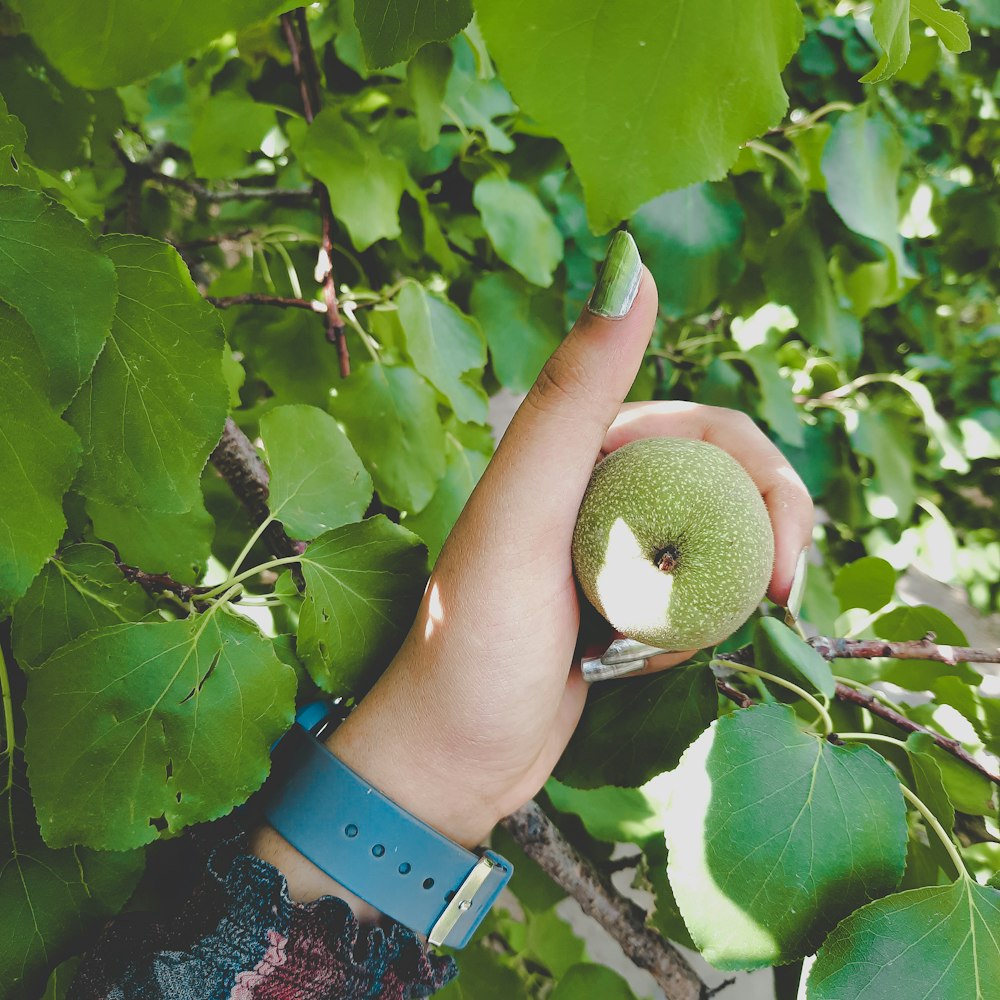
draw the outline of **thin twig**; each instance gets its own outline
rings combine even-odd
[[[340,312],[333,269],[333,237],[334,223],[328,190],[324,184],[317,180],[314,185],[314,193],[319,202],[321,219],[321,242],[316,273],[322,288],[326,315],[326,337],[337,349],[342,378],[350,374],[350,361],[345,332],[345,324]],[[319,112],[321,105],[319,71],[310,37],[305,7],[281,16],[282,30],[290,52],[293,69],[298,80],[305,118],[310,124]]]
[[[702,1000],[708,993],[708,989],[678,950],[647,924],[645,911],[633,901],[621,895],[565,838],[535,802],[531,801],[501,822],[526,854],[542,867],[551,878],[577,900],[584,912],[594,918],[619,944],[628,958],[639,967],[648,970],[670,1000]]]
[[[142,164],[136,164],[142,171],[147,180],[166,186],[182,190],[200,200],[217,203],[235,201],[267,200],[287,204],[301,205],[312,203],[313,191],[306,189],[267,187],[245,187],[237,186],[219,189],[210,188],[196,181],[185,178],[175,177],[146,167]]]
[[[819,636],[809,641],[825,659],[854,658],[877,658],[881,657],[933,661],[954,665],[961,662],[1000,663],[1000,648],[980,649],[936,643],[932,633],[919,640],[891,642],[878,639],[847,639]]]
[[[158,574],[146,572],[138,567],[123,563],[118,561],[117,566],[127,581],[137,583],[152,594],[167,592],[175,594],[182,602],[187,603],[198,595],[206,592],[210,588],[185,584],[174,579],[168,574],[164,573]]]
[[[315,300],[251,293],[246,293],[230,296],[206,296],[207,301],[219,308],[226,308],[245,305],[264,305],[288,308],[297,308],[320,313],[326,313],[326,304]]]
[[[716,678],[716,686],[718,691],[724,696],[742,708],[749,708],[754,704],[753,699],[746,694],[731,686],[721,679]]]

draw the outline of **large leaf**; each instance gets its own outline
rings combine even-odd
[[[261,785],[269,770],[269,748],[294,719],[295,674],[277,658],[271,644],[248,619],[222,608],[181,620],[123,624],[93,631],[66,645],[29,674],[25,712],[28,722],[26,756],[40,827],[47,843],[56,847],[78,842],[109,851],[130,848],[155,840],[160,828],[171,831],[227,814]]]
[[[371,474],[380,497],[387,503],[399,509],[415,512],[427,506],[445,472],[445,437],[433,388],[414,370],[400,366],[387,366],[373,362],[356,367],[350,378],[338,385],[330,404],[331,413],[345,426],[349,438]]]
[[[894,594],[897,574],[893,567],[886,561],[876,557],[866,556],[843,567],[838,571],[834,580],[834,592],[840,604],[841,612],[853,608],[861,608],[871,612],[877,611],[890,602]]]
[[[275,407],[261,418],[260,431],[270,472],[269,491],[269,510],[294,538],[311,539],[329,529],[360,520],[371,501],[373,492],[372,480],[347,437],[330,415],[316,407],[301,405]]]
[[[23,667],[37,666],[57,649],[88,631],[125,622],[139,621],[154,608],[145,590],[137,584],[129,583],[117,565],[110,549],[102,545],[83,543],[69,546],[47,563],[15,608],[12,629],[13,650],[18,661]]]
[[[636,1000],[635,995],[625,979],[621,975],[610,968],[590,963],[581,963],[573,966],[558,981],[555,989],[550,995],[550,1000],[593,1000],[599,996],[602,1000]]]
[[[213,96],[203,104],[191,138],[191,155],[195,169],[200,176],[211,179],[222,178],[241,173],[246,169],[247,153],[259,150],[262,141],[275,123],[275,111],[273,107],[230,92],[223,92]]]
[[[58,417],[43,394],[47,373],[43,358],[25,320],[0,301],[0,377],[4,388],[0,396],[0,519],[0,617],[7,615],[11,604],[22,595],[55,548],[65,527],[62,500],[80,464],[80,443],[72,429]]]
[[[523,108],[566,146],[585,191],[591,225],[604,232],[662,191],[724,176],[744,142],[779,121],[788,103],[779,75],[800,41],[803,23],[797,5],[789,0],[680,0],[666,7],[634,0],[554,0],[544,3],[477,0],[478,19],[506,82]]]
[[[21,766],[12,770],[13,784],[0,792],[0,900],[0,995],[6,1000],[37,1000],[50,967],[86,945],[104,920],[123,906],[144,870],[143,851],[97,852],[79,846],[53,850],[42,841]],[[1,769],[6,783],[7,767]]]
[[[739,274],[743,266],[739,251],[743,237],[744,211],[728,185],[703,183],[663,194],[640,208],[631,219],[630,228],[646,264],[656,280],[661,309],[667,316],[676,317],[693,314],[708,307]]]
[[[554,807],[561,812],[579,816],[589,834],[597,839],[613,843],[631,842],[641,844],[662,832],[663,823],[658,802],[638,788],[604,786],[586,790],[576,789],[551,778],[546,782],[545,790]]]
[[[379,515],[361,522],[337,528],[320,536],[309,546],[301,560],[306,596],[300,612],[296,649],[316,682],[323,690],[339,695],[359,693],[370,686],[395,653],[410,626],[420,600],[426,579],[426,549],[412,533]]]
[[[464,314],[451,302],[414,282],[407,282],[397,297],[399,318],[404,330],[407,350],[417,370],[435,386],[449,402],[461,422],[484,423],[487,417],[487,398],[480,384],[482,370],[486,362],[486,346],[483,334],[477,323]]]
[[[471,308],[487,339],[493,372],[502,385],[514,392],[526,392],[534,382],[545,362],[561,341],[563,329],[562,309],[557,297],[524,281],[516,273],[504,271],[486,274],[476,280],[471,293]]]
[[[827,252],[808,212],[792,219],[768,244],[765,273],[768,289],[775,300],[791,308],[797,316],[799,332],[806,341],[841,361],[855,361],[861,353],[861,331],[859,321],[839,302],[829,274]]]
[[[478,180],[473,191],[473,200],[482,218],[482,223],[499,257],[532,283],[547,288],[553,281],[553,272],[563,257],[563,239],[554,221],[531,189],[520,183],[495,174],[488,174]]]
[[[591,691],[581,720],[555,771],[559,780],[575,787],[588,789],[606,785],[639,786],[658,774],[674,767],[685,750],[716,716],[718,702],[713,674],[705,664],[695,664],[640,678],[602,684]]]
[[[63,208],[40,193],[3,185],[0,189],[0,297],[15,307],[29,323],[50,373],[34,383],[37,390],[46,386],[52,402],[62,410],[89,374],[109,332],[115,308],[116,288],[115,268],[82,224]]]
[[[824,943],[808,980],[808,1000],[942,1000],[947,999],[990,1000],[1000,980],[1000,891],[963,878],[951,885],[916,889],[896,894],[869,904],[845,919]]]
[[[838,920],[865,903],[894,890],[903,873],[907,836],[903,798],[892,770],[880,756],[866,746],[835,747],[818,735],[801,731],[791,708],[764,704],[720,718],[684,755],[672,781],[665,821],[670,881],[688,929],[707,961],[723,970],[789,963],[812,952]]]
[[[310,125],[298,147],[304,167],[327,187],[334,216],[347,228],[356,249],[363,250],[379,239],[394,239],[400,235],[399,202],[406,185],[406,168],[400,160],[381,151],[376,139],[349,122],[336,107],[321,112]]]
[[[93,89],[122,85],[144,78],[205,47],[213,39],[295,6],[287,0],[214,0],[209,5],[195,0],[177,0],[167,8],[151,8],[141,4],[109,4],[100,0],[17,0],[13,4],[20,12],[26,29],[64,75],[76,84]]]
[[[827,182],[827,199],[849,229],[881,244],[889,255],[894,267],[892,279],[899,295],[916,275],[906,258],[898,226],[900,213],[897,189],[904,148],[902,140],[885,118],[870,114],[867,106],[863,105],[840,116],[825,147],[822,159],[822,170]]]
[[[955,811],[943,781],[942,772],[934,755],[934,740],[929,734],[921,732],[910,733],[906,741],[907,754],[914,779],[916,793],[946,831],[951,832],[955,824]],[[947,871],[953,870],[947,852],[934,831],[928,828],[928,841],[940,867]]]
[[[190,579],[192,562],[206,558],[212,525],[204,510],[199,478],[211,451],[221,434],[228,409],[228,389],[223,373],[223,335],[214,309],[201,297],[179,253],[166,244],[138,236],[106,236],[100,243],[117,268],[120,293],[112,332],[88,383],[81,389],[68,415],[84,442],[84,461],[76,488],[86,497],[97,535],[116,542],[124,559],[152,572],[169,571]],[[191,547],[183,559],[173,546],[172,530],[192,531]],[[173,522],[159,521],[150,515],[171,515]]]
[[[363,45],[368,66],[374,69],[383,68],[410,58],[427,42],[447,40],[465,27],[472,17],[471,0],[354,0],[354,15]]]
[[[910,52],[910,18],[919,18],[935,31],[948,49],[953,52],[969,51],[971,43],[968,28],[962,15],[955,11],[942,8],[938,0],[875,0],[875,8],[871,18],[872,27],[877,41],[884,51],[875,67],[860,80],[864,83],[879,82],[891,77],[902,68]]]

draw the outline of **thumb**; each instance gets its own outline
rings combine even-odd
[[[575,514],[606,434],[638,372],[653,329],[658,303],[654,279],[643,265],[631,234],[619,230],[613,237],[587,308],[547,363],[515,415],[499,447],[483,484],[494,501],[501,500],[508,513],[525,524],[552,525],[543,508]]]

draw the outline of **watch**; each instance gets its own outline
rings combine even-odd
[[[431,944],[460,948],[466,944],[511,876],[514,868],[506,859],[488,849],[476,854],[454,843],[383,795],[332,753],[320,740],[333,718],[335,706],[328,702],[313,702],[298,712],[296,722],[272,750],[272,772],[259,795],[264,818],[280,835],[322,871],[386,915],[429,939]]]

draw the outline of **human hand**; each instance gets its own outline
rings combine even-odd
[[[798,558],[811,539],[812,506],[808,493],[784,457],[744,413],[685,402],[622,404],[640,366],[656,317],[657,295],[653,278],[642,266],[629,236],[617,237],[605,268],[590,306],[611,316],[586,310],[547,364],[519,409],[440,555],[408,638],[378,683],[327,743],[334,752],[386,795],[454,840],[469,846],[480,842],[497,821],[531,798],[546,780],[570,738],[584,706],[587,691],[574,655],[581,620],[571,561],[571,540],[577,512],[595,463],[604,454],[642,436],[675,436],[705,440],[724,448],[744,465],[763,495],[772,520],[777,553],[768,595],[779,604],[787,600]],[[662,669],[687,659],[693,651],[656,656],[649,669]]]

